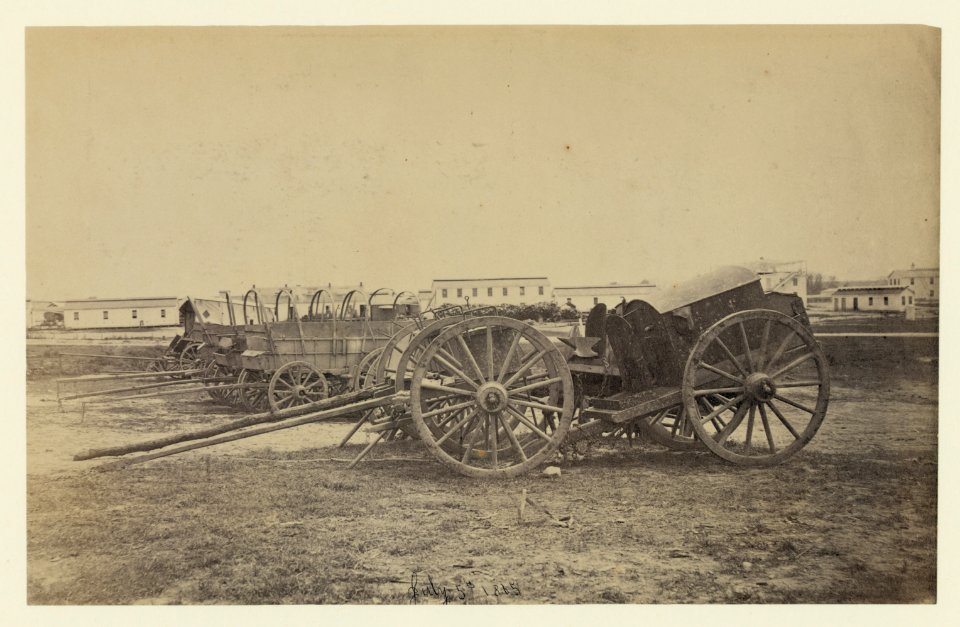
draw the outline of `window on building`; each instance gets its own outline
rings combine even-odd
[[[503,296],[507,296],[508,294],[508,289],[507,287],[503,287],[502,290],[502,294]]]
[[[493,289],[492,287],[488,287],[487,290],[487,295],[488,297],[492,297],[493,295]]]
[[[131,310],[132,314],[132,319],[137,319],[138,315],[137,311],[138,310],[135,309]]]
[[[109,318],[109,312],[107,311],[103,311],[102,314],[103,314],[103,318],[104,320],[108,320]]]
[[[901,298],[901,305],[906,305],[906,298],[907,297],[903,296]]]
[[[524,286],[520,286],[519,289],[519,294],[520,296],[524,296],[525,294],[525,288]]]
[[[477,297],[478,295],[478,288],[472,288],[472,295],[473,297]]]
[[[443,298],[447,298],[448,294],[448,290],[445,288],[444,287],[441,291],[441,294]]]
[[[457,297],[460,298],[462,297],[462,288],[457,288]]]
[[[593,304],[596,305],[598,304],[598,297],[593,297]]]
[[[930,285],[933,285],[934,283],[934,277],[931,277],[930,280]]]
[[[912,278],[910,280],[910,285],[914,285],[915,280],[916,279]]]
[[[792,281],[793,285],[794,286],[798,286],[798,278],[794,277]]]
[[[79,312],[73,312],[73,319],[74,321],[78,321],[79,319]]]
[[[543,296],[544,294],[544,286],[538,286],[538,295]]]
[[[934,292],[932,289],[929,293],[930,298],[933,298],[934,296]]]
[[[911,306],[913,303],[913,296],[909,296],[911,297],[908,297],[908,302]]]
[[[886,297],[885,295],[884,299],[884,303],[882,303],[886,306],[889,305],[889,297]]]
[[[166,318],[166,311],[165,309],[161,309],[160,312],[160,317],[162,318]]]
[[[873,297],[868,297],[868,305],[871,306],[874,304],[873,301]]]

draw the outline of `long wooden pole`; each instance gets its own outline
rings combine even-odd
[[[393,386],[383,385],[306,404],[296,407],[275,411],[262,412],[227,424],[192,432],[182,433],[158,439],[116,447],[86,450],[74,456],[75,462],[106,456],[118,456],[134,452],[148,451],[190,440],[201,439],[266,422],[275,421],[348,405],[370,399],[380,399],[387,396],[393,392]]]
[[[318,412],[283,422],[245,431],[239,432],[186,445],[101,465],[97,469],[102,471],[123,468],[128,466],[179,453],[254,436],[311,423],[365,409],[390,405],[405,404],[408,400],[406,393],[395,393],[390,396],[372,399],[346,406]]]

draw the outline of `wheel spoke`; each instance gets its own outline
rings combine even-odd
[[[441,444],[446,441],[449,437],[455,433],[466,423],[474,418],[477,414],[479,410],[475,407],[472,411],[437,440],[437,444]]]
[[[778,418],[794,437],[794,438],[799,440],[801,437],[800,435],[790,422],[786,420],[786,419],[776,406],[771,401],[767,401],[766,403]]]
[[[749,345],[749,341],[747,335],[745,327],[742,321],[739,324],[742,343],[747,364],[747,366],[752,373],[755,369]]]
[[[470,365],[478,377],[478,381],[483,382],[486,380],[483,373],[480,368],[466,341],[462,335],[458,335],[457,338],[461,348],[467,357]]]
[[[512,399],[508,402],[534,409],[539,409],[543,411],[547,411],[559,413],[563,413],[563,408],[524,400],[516,399]]]
[[[479,389],[480,386],[471,378],[462,371],[447,360],[438,354],[434,358],[452,372],[475,389]]]
[[[774,443],[773,436],[768,418],[765,411],[764,412],[761,407],[761,419],[766,435],[766,437],[768,444],[771,455],[776,453],[776,447]]]
[[[551,437],[542,431],[528,420],[528,418],[508,404],[507,410],[513,414],[522,424],[535,433],[535,434],[550,443]]]
[[[741,387],[713,388],[714,389],[697,390],[693,393],[698,397],[703,396],[720,394],[727,393],[738,393],[743,391],[742,385]]]
[[[817,412],[813,409],[809,408],[797,402],[784,397],[778,394],[774,394],[774,398],[783,402],[796,408],[804,411],[812,415]]]
[[[698,366],[706,369],[715,373],[732,381],[743,384],[743,379],[735,376],[716,367],[710,364],[701,361]]]
[[[527,457],[522,447],[516,437],[513,431],[513,428],[509,426],[502,414],[498,414],[498,419],[503,426],[506,434],[511,443],[512,447],[517,450],[522,461],[526,461]]]
[[[764,329],[762,335],[756,366],[756,370],[760,370],[764,367],[763,360],[766,353],[772,321],[768,318],[765,322]]]
[[[728,358],[734,365],[740,373],[740,374],[746,377],[748,373],[743,367],[738,360],[723,341],[717,336],[715,339],[715,341],[721,348]]]
[[[781,368],[774,373],[770,375],[770,378],[775,380],[809,360],[815,357],[814,352],[809,352],[795,359],[785,366]]]
[[[424,419],[450,411],[455,411],[475,405],[476,401],[473,400],[455,405],[447,406],[427,412],[421,415]]]
[[[500,368],[497,378],[497,382],[502,382],[508,368],[513,358],[522,336],[521,332],[514,330],[514,335],[505,358]]]
[[[443,385],[424,379],[421,384],[422,388],[430,390],[449,392],[455,395],[474,397],[475,393],[474,391]]]
[[[714,407],[708,403],[712,410],[708,415],[700,419],[701,425],[711,421],[724,411],[728,409],[735,404],[740,402],[745,398],[745,394],[739,394],[734,398],[729,400],[725,403],[718,407]]]
[[[508,388],[518,379],[524,375],[531,367],[545,355],[547,354],[548,349],[541,349],[531,358],[523,363],[518,371],[513,374],[503,385]]]
[[[490,450],[491,456],[491,466],[495,469],[499,466],[498,453],[499,444],[498,437],[499,423],[496,415],[491,414],[489,416],[490,430],[489,428],[491,444]],[[491,363],[491,368],[489,372],[492,379],[492,361]],[[490,327],[488,327],[488,334],[490,331]]]
[[[481,431],[480,429],[473,428],[470,433],[470,438],[465,444],[463,454],[461,458],[461,463],[466,464],[468,459],[472,452],[475,442]]]
[[[494,354],[493,333],[492,328],[489,324],[486,328],[487,374],[487,381],[492,381],[494,377]]]
[[[554,377],[549,379],[535,382],[518,388],[508,389],[508,393],[511,397],[515,394],[518,394],[526,392],[542,387],[551,385],[562,382],[562,377]]]
[[[793,338],[796,333],[792,330],[788,330],[788,331],[776,350],[769,360],[765,361],[765,368],[769,369],[783,353],[786,349],[788,344]]]
[[[724,444],[729,437],[739,426],[747,413],[748,406],[751,414],[754,412],[754,403],[747,401],[749,402],[744,402],[739,405],[731,421],[721,431],[716,439],[719,444]]]

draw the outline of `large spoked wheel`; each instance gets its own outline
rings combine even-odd
[[[688,419],[684,405],[682,403],[661,410],[651,416],[643,417],[638,421],[642,429],[655,442],[672,450],[683,451],[701,449],[705,446],[698,440],[691,423]]]
[[[271,409],[275,411],[318,401],[328,397],[329,392],[327,381],[323,374],[310,364],[302,361],[287,363],[278,368],[270,379],[268,390],[268,401]]]
[[[517,320],[495,316],[464,320],[443,330],[418,359],[410,390],[411,413],[416,430],[431,452],[444,464],[462,474],[477,477],[520,475],[548,460],[557,450],[569,430],[574,408],[574,392],[571,374],[558,349],[539,331]]]
[[[799,322],[782,313],[766,310],[750,310],[735,313],[717,322],[698,340],[687,361],[682,388],[683,403],[690,424],[699,439],[713,452],[724,459],[744,466],[768,466],[781,463],[801,449],[813,438],[825,417],[829,395],[829,377],[825,356],[809,330]]]
[[[266,412],[270,406],[267,399],[268,383],[267,377],[263,371],[243,369],[238,378],[238,384],[242,385],[239,396],[242,406],[248,411],[254,413]]]

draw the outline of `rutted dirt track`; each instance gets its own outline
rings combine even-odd
[[[38,604],[85,603],[491,603],[932,602],[936,596],[937,397],[935,368],[852,369],[836,367],[829,413],[820,433],[805,450],[779,468],[757,470],[736,468],[705,453],[672,453],[652,444],[596,441],[584,460],[564,463],[559,480],[534,474],[509,481],[480,481],[450,474],[415,442],[381,445],[358,469],[348,470],[342,459],[352,458],[370,436],[363,434],[342,450],[334,447],[350,425],[339,423],[305,426],[159,460],[113,472],[96,472],[97,461],[72,462],[71,455],[84,449],[137,441],[234,420],[240,416],[197,396],[147,399],[135,403],[89,405],[81,416],[77,402],[58,409],[53,376],[36,371],[28,382],[28,602]],[[569,527],[556,526],[528,506],[523,523],[517,520],[517,498],[523,488],[556,515],[573,517]]]

